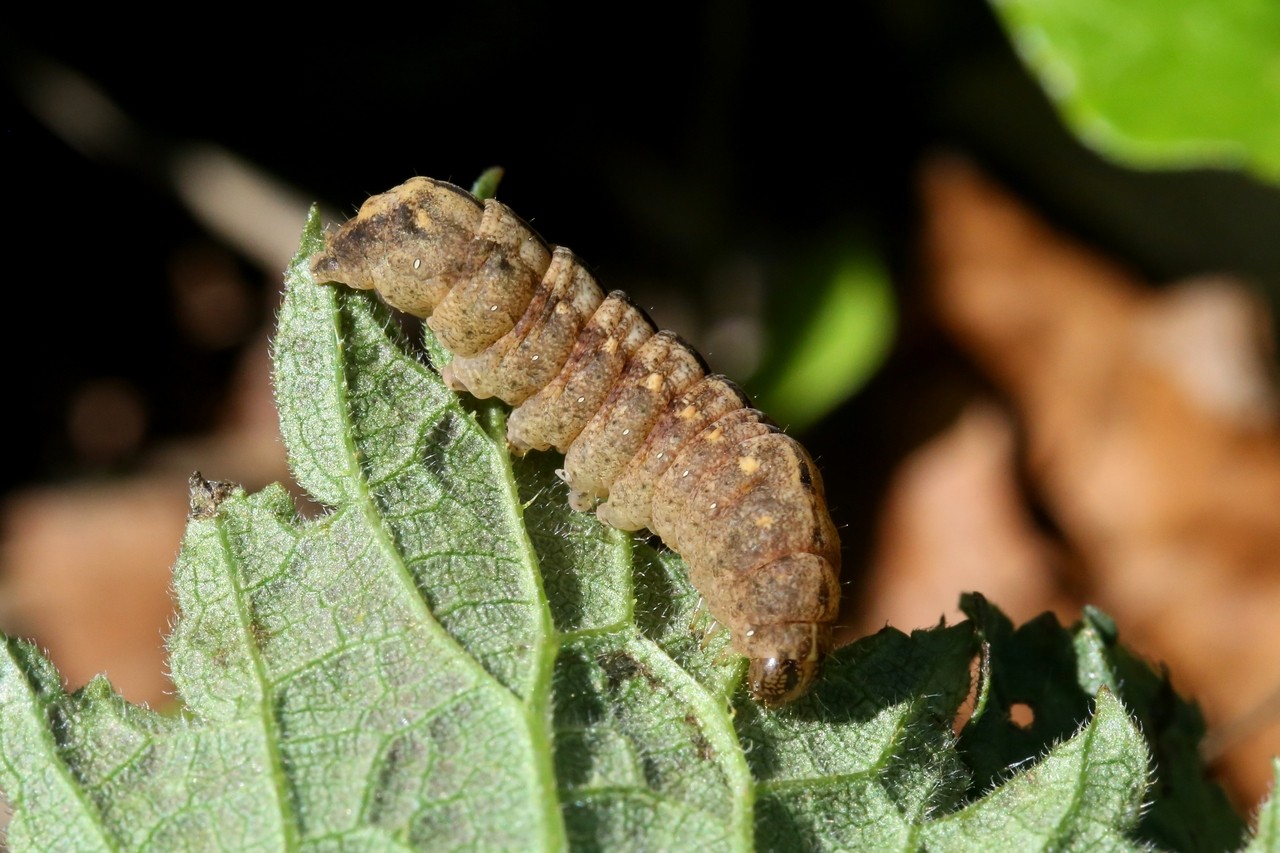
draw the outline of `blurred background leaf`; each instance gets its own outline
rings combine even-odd
[[[1236,166],[1273,182],[1280,181],[1280,5],[1264,0],[1225,0],[1209,3],[1192,0],[992,0],[1015,45],[1079,137],[1105,155],[1135,167]]]
[[[767,311],[765,367],[747,383],[758,407],[787,429],[803,432],[846,400],[880,367],[891,346],[896,323],[892,283],[882,262],[874,255],[874,249],[861,238],[848,235],[828,246],[814,246],[813,256],[780,277],[787,283],[772,289]]]

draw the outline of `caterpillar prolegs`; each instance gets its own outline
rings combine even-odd
[[[421,176],[366,201],[356,216],[327,237],[326,248],[310,259],[315,278],[377,291],[390,306],[423,318],[455,359],[442,372],[451,386],[479,397],[496,397],[515,407],[508,421],[508,442],[517,453],[554,448],[566,455],[560,477],[568,484],[570,505],[622,530],[650,529],[682,556],[710,614],[731,631],[734,650],[749,658],[748,689],[754,700],[774,708],[801,696],[813,681],[827,652],[839,601],[839,540],[828,512],[819,473],[803,446],[777,429],[723,376],[707,375],[700,357],[674,333],[659,330],[621,291],[605,294],[570,250],[549,246],[505,205],[491,199],[480,202],[463,188]]]

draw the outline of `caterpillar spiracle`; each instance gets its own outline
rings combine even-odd
[[[711,616],[731,631],[733,649],[750,659],[747,687],[752,698],[768,707],[782,706],[803,694],[814,681],[831,644],[831,627],[839,605],[840,547],[816,466],[803,447],[768,421],[728,379],[706,373],[701,357],[671,331],[656,331],[650,319],[621,292],[605,294],[570,250],[549,246],[504,204],[490,198],[481,202],[459,186],[420,176],[364,202],[357,215],[327,237],[326,245],[310,262],[316,280],[375,290],[392,307],[423,318],[454,359],[441,373],[453,388],[481,397],[496,397],[515,407],[508,420],[508,442],[515,453],[554,448],[565,455],[560,477],[568,484],[570,505],[622,530],[649,529],[682,556]]]

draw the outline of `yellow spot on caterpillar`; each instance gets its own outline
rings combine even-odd
[[[764,529],[769,529],[774,525],[775,521],[773,516],[765,514],[757,517],[754,522],[757,527]]]
[[[679,413],[678,417],[685,420],[693,418],[698,412],[697,408],[693,405],[689,405]]]
[[[706,436],[705,440],[710,443],[717,443],[723,438],[723,432],[722,428],[717,427],[709,433]]]
[[[745,474],[752,474],[759,470],[760,464],[758,458],[747,456],[739,458],[738,463],[739,469]]]
[[[606,340],[602,346],[604,352],[611,354],[617,351],[619,344],[616,338],[611,337]]]
[[[646,379],[643,384],[645,389],[651,392],[656,392],[660,391],[664,383],[663,377],[657,373],[651,373]]]

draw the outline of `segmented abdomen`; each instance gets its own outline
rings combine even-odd
[[[808,688],[828,647],[839,598],[839,542],[825,504],[820,476],[805,450],[748,405],[739,389],[723,377],[706,374],[699,356],[673,332],[656,331],[647,316],[619,291],[606,295],[569,250],[549,247],[521,220],[497,200],[478,201],[460,187],[426,178],[417,178],[367,201],[311,261],[317,279],[377,291],[390,306],[424,318],[455,360],[442,372],[453,387],[480,397],[496,396],[515,407],[508,421],[508,441],[517,452],[554,448],[566,454],[562,472],[575,510],[595,509],[601,521],[625,530],[650,529],[683,557],[711,615],[731,630],[735,649],[753,660],[749,686],[753,696],[768,705],[785,704]]]

